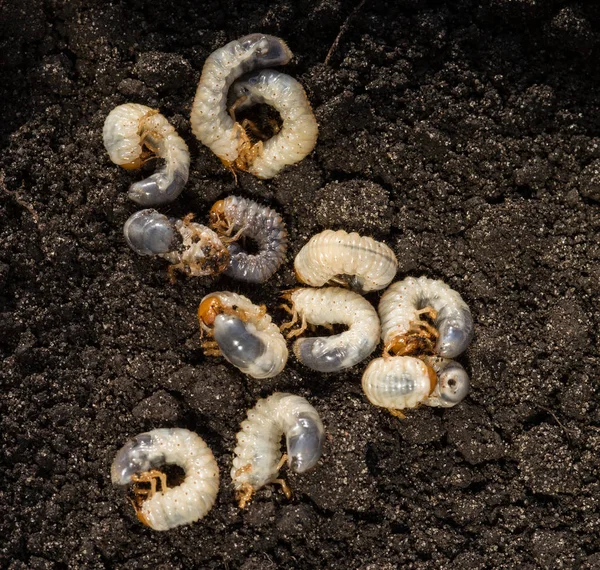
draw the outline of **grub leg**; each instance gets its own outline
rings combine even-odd
[[[288,459],[288,456],[285,452],[280,459],[280,460],[276,468],[277,472],[284,466]]]
[[[276,479],[272,481],[272,483],[280,485],[283,492],[288,500],[291,500],[292,496],[292,492],[287,483],[284,479]]]
[[[406,419],[406,415],[400,410],[396,409],[389,409],[387,410],[391,413],[390,414],[401,419]]]
[[[429,306],[426,307],[417,311],[416,313],[418,316],[425,315],[434,322],[437,317],[438,313],[437,312],[433,307]]]
[[[228,111],[230,116],[235,123],[236,121],[237,123],[235,114],[238,107],[245,102],[248,98],[247,96],[242,96],[236,100],[229,108]]]
[[[304,315],[303,314],[300,328],[290,331],[287,335],[287,339],[292,338],[300,335],[304,333],[308,327],[308,324]]]
[[[297,323],[298,319],[298,313],[294,310],[290,308],[285,305],[281,305],[281,307],[285,308],[292,316],[291,320],[288,322],[284,323],[279,327],[282,332],[287,329],[292,327]]]
[[[246,483],[244,483],[236,493],[236,498],[238,501],[238,505],[240,509],[244,509],[251,500],[254,494],[254,490],[252,486]]]

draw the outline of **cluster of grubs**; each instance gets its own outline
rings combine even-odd
[[[440,281],[410,277],[391,285],[399,266],[393,251],[383,243],[356,233],[327,230],[312,237],[298,253],[293,263],[298,281],[307,286],[282,293],[290,320],[278,327],[263,305],[259,306],[243,295],[227,291],[212,292],[200,300],[198,317],[205,355],[221,356],[246,375],[258,379],[274,377],[283,371],[289,355],[286,339],[294,338],[293,351],[300,364],[318,372],[337,373],[368,358],[383,340],[383,355],[371,361],[363,374],[362,387],[368,400],[403,418],[402,410],[421,405],[451,407],[462,401],[469,391],[469,378],[461,365],[451,359],[465,351],[473,336],[471,312],[458,293]],[[316,144],[317,125],[303,88],[292,78],[267,67],[288,63],[292,54],[280,38],[253,33],[218,49],[206,61],[194,101],[191,118],[193,133],[231,169],[244,170],[265,179],[305,157]],[[209,227],[194,222],[192,214],[176,220],[149,208],[134,213],[124,225],[125,240],[136,253],[167,259],[172,282],[177,270],[195,278],[223,274],[248,283],[265,283],[283,263],[287,249],[287,231],[282,217],[272,209],[245,198],[230,196],[215,203],[209,212]],[[156,530],[166,530],[198,520],[210,512],[219,489],[219,471],[212,452],[198,435],[183,428],[158,429],[137,435],[118,451],[111,468],[112,483],[133,488],[132,503],[141,522]],[[271,483],[279,483],[288,498],[292,494],[279,473],[284,464],[299,474],[317,465],[323,451],[324,428],[317,411],[304,397],[278,392],[256,403],[240,426],[231,474],[239,506],[244,508],[257,490]],[[158,111],[136,104],[125,104],[110,112],[103,129],[104,143],[112,161],[126,168],[137,168],[154,156],[164,159],[164,166],[149,178],[131,185],[128,196],[136,203],[147,207],[170,203],[180,194],[188,178],[190,159],[186,144]],[[236,112],[260,102],[276,107],[284,123],[271,139],[254,141],[257,136],[254,125],[236,121]],[[181,484],[169,487],[166,473],[158,469],[165,464],[176,464],[186,472]],[[303,336],[309,328],[324,327],[332,332],[335,325],[347,330],[327,336]],[[362,295],[387,288],[376,310]],[[257,253],[250,253],[241,246],[247,237],[257,245]],[[286,454],[281,451],[281,437],[286,436]]]

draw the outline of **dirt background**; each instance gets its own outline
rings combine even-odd
[[[86,0],[7,0],[0,5],[1,110],[0,141],[0,310],[1,402],[0,567],[13,570],[82,568],[163,569],[215,568],[252,570],[284,568],[385,569],[600,568],[600,419],[597,399],[600,195],[600,8],[584,2],[517,0],[366,2],[350,20],[328,65],[323,64],[329,48],[358,2],[316,1],[101,2]],[[444,280],[461,293],[474,312],[477,337],[462,361],[472,376],[472,394],[452,410],[418,409],[402,422],[367,402],[359,387],[363,364],[337,376],[312,373],[292,359],[280,377],[263,383],[247,378],[221,360],[203,357],[194,309],[202,296],[211,290],[232,289],[268,306],[279,321],[278,292],[294,285],[293,257],[309,236],[325,228],[357,230],[388,242],[400,260],[399,276],[422,274]],[[111,164],[100,140],[104,118],[115,105],[131,101],[160,108],[189,144],[192,156],[190,181],[178,202],[162,210],[176,217],[193,211],[203,221],[212,202],[233,192],[271,205],[284,215],[292,237],[287,263],[266,286],[252,287],[226,279],[181,279],[170,285],[163,261],[135,256],[124,243],[121,226],[136,207],[126,199],[126,189],[141,173],[128,173]],[[238,37],[257,30],[285,37],[296,56],[286,70],[305,85],[320,124],[319,142],[313,155],[268,183],[241,174],[238,186],[209,150],[196,143],[189,126],[189,112],[203,62],[213,50]],[[140,526],[121,491],[110,486],[109,467],[116,451],[130,436],[156,427],[181,426],[197,431],[213,449],[223,474],[217,505],[202,522],[163,534]],[[329,438],[320,467],[305,476],[287,475],[295,494],[291,503],[278,491],[262,490],[246,512],[236,508],[228,473],[238,425],[256,399],[278,389],[307,396],[321,412]]]

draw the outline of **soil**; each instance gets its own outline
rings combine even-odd
[[[0,566],[11,570],[40,569],[384,569],[600,568],[600,419],[598,402],[600,259],[600,8],[592,2],[516,0],[394,0],[362,3],[334,0],[99,2],[88,0],[9,0],[0,4],[1,123],[0,132],[0,307],[1,407]],[[286,315],[278,309],[280,291],[294,287],[293,257],[311,235],[326,228],[362,231],[391,245],[399,258],[399,277],[424,275],[443,280],[460,292],[473,311],[477,336],[461,362],[472,376],[472,394],[454,409],[418,408],[403,421],[368,403],[359,386],[364,363],[336,376],[311,373],[292,357],[284,373],[268,382],[249,379],[220,359],[202,355],[195,312],[199,300],[209,291],[231,289],[267,305],[277,322]],[[215,200],[234,193],[271,205],[285,216],[291,239],[287,263],[267,284],[257,287],[221,278],[181,278],[171,285],[163,260],[137,256],[124,243],[121,227],[137,207],[126,199],[126,187],[143,175],[113,166],[102,145],[101,128],[109,110],[127,101],[160,108],[188,143],[192,157],[190,180],[178,201],[161,211],[177,217],[193,211],[201,222]],[[319,142],[312,155],[266,183],[240,173],[238,182],[191,133],[188,114],[205,57],[228,41],[258,30],[285,38],[296,56],[284,70],[304,84],[320,124]],[[155,428],[176,426],[195,430],[209,443],[221,467],[222,485],[215,508],[199,523],[161,533],[142,527],[121,490],[112,487],[108,470],[117,449],[132,435]],[[305,475],[285,474],[295,495],[290,502],[278,489],[260,491],[246,510],[238,510],[228,476],[236,433],[248,407],[275,390],[305,395],[320,411],[328,433],[325,454],[317,469]],[[340,30],[342,34],[326,65],[326,56]]]

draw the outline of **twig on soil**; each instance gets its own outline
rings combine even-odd
[[[39,223],[39,216],[35,210],[31,205],[26,202],[19,196],[18,191],[11,191],[6,187],[5,180],[5,174],[3,170],[0,173],[0,189],[5,193],[13,198],[15,202],[28,211],[31,215],[36,225]]]
[[[361,0],[361,2],[357,5],[346,19],[339,31],[339,32],[330,48],[324,61],[324,65],[328,65],[331,58],[336,49],[343,34],[348,30],[351,19],[355,16],[365,3],[366,0]]]
[[[574,430],[572,430],[564,426],[564,425],[558,418],[554,412],[550,409],[536,402],[530,402],[537,406],[551,415],[557,423],[563,430],[566,434],[568,436],[570,435],[569,434],[574,432]]]

